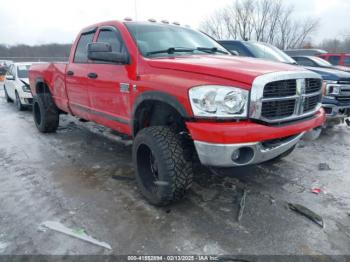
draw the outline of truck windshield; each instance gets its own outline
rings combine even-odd
[[[279,62],[291,64],[297,64],[295,60],[294,60],[282,51],[275,47],[271,45],[265,43],[251,42],[246,42],[244,43],[254,55],[254,57]]]
[[[19,65],[17,68],[17,74],[18,78],[28,78],[28,71],[30,67],[30,65]]]
[[[157,56],[161,56],[199,54],[216,54],[229,55],[228,51],[214,40],[204,34],[189,28],[185,28],[176,25],[149,23],[126,22],[125,24],[131,34],[136,42],[139,49],[143,56],[152,57]]]

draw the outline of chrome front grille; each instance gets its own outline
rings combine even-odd
[[[297,86],[296,85],[296,80],[290,80],[276,81],[267,84],[264,89],[264,97],[267,98],[279,97],[290,96],[295,95]]]
[[[291,100],[277,101],[263,102],[262,115],[263,117],[269,119],[273,119],[283,117],[288,117],[293,115],[295,107],[295,99],[289,99]]]
[[[312,111],[315,109],[321,100],[322,96],[320,95],[316,96],[307,97],[304,102],[304,106],[303,111],[304,113]]]
[[[336,97],[336,99],[342,102],[350,102],[350,83],[348,82],[342,82],[341,84],[340,95]]]
[[[306,94],[314,93],[316,92],[320,92],[322,85],[322,80],[320,79],[313,79],[307,78],[309,79],[305,79],[306,85]]]
[[[350,102],[350,82],[348,81],[340,81],[338,82],[328,82],[326,88],[326,92],[328,97],[333,97],[337,100],[341,102]]]
[[[259,77],[254,81],[251,93],[250,118],[259,120],[270,123],[284,122],[309,116],[315,113],[320,108],[322,81],[320,77],[316,74],[311,72],[283,72],[279,73],[270,74]]]

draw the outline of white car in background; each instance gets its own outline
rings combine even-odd
[[[29,84],[28,75],[28,71],[32,63],[14,63],[10,65],[10,66],[6,75],[4,83],[5,99],[6,97],[7,102],[15,102],[17,109],[20,111],[24,110],[28,106],[32,105],[33,99]]]

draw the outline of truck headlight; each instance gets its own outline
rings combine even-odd
[[[194,87],[189,90],[189,97],[191,105],[193,112],[196,117],[203,117],[228,118],[243,118],[247,117],[247,112],[249,92],[246,90],[240,88],[225,86],[210,85]]]
[[[27,93],[31,92],[30,87],[29,85],[23,85],[22,88],[23,92],[29,92]]]
[[[338,95],[340,94],[341,86],[337,85],[329,85],[328,88],[328,94]]]
[[[341,90],[343,86],[339,84],[335,81],[329,81],[325,80],[324,82],[323,80],[323,93],[326,97],[331,98],[335,98],[331,96],[336,96],[341,94]]]

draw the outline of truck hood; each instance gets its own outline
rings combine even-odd
[[[334,66],[334,69],[341,70],[341,71],[350,72],[350,67],[340,66]]]
[[[333,69],[324,68],[320,67],[304,67],[307,68],[309,70],[319,74],[322,76],[323,80],[336,81],[350,81],[350,73]]]
[[[156,68],[167,69],[195,73],[228,79],[251,85],[255,78],[261,75],[271,73],[283,71],[300,71],[300,67],[279,63],[252,58],[231,56],[211,55],[192,55],[190,56],[185,56],[169,58],[157,58],[148,60],[149,65]]]

